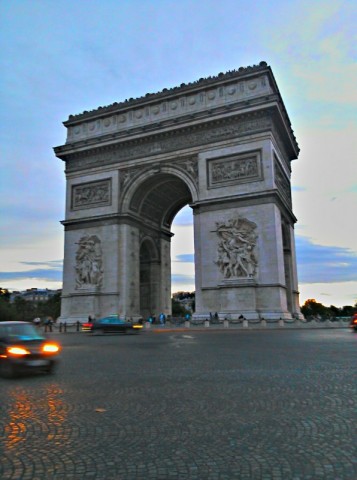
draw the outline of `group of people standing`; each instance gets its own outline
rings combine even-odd
[[[158,316],[158,320],[155,315],[150,315],[147,321],[152,324],[153,324],[157,323],[157,319],[160,325],[165,325],[166,323],[166,316],[164,313],[160,313],[159,318]]]

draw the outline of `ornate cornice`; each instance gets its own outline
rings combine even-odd
[[[105,114],[112,113],[120,109],[125,109],[152,101],[161,100],[173,94],[180,94],[180,95],[198,87],[209,86],[218,82],[222,82],[261,72],[270,68],[265,61],[261,61],[258,65],[243,67],[223,73],[222,72],[215,76],[209,76],[187,84],[183,83],[179,86],[174,87],[169,89],[165,88],[161,91],[156,93],[148,93],[142,97],[126,99],[124,102],[115,102],[108,106],[101,106],[90,111],[85,111],[79,114],[69,116],[68,120],[64,124],[66,126],[79,120],[89,119],[94,116]]]
[[[279,110],[293,149],[298,153],[298,146],[282,99],[271,69],[264,61],[259,65],[243,68],[186,84],[154,94],[148,94],[143,97],[114,104],[77,115],[72,115],[64,124],[67,128],[67,137],[65,146],[55,147],[55,154],[62,159],[64,153],[74,149],[86,149],[96,144],[111,143],[138,136],[142,136],[174,127],[195,123],[206,119],[249,110],[275,103]]]
[[[99,164],[102,166],[134,160],[151,157],[172,152],[237,138],[243,135],[267,131],[271,131],[273,120],[272,111],[266,110],[214,121],[185,128],[173,130],[147,137],[109,145],[99,148],[94,148],[90,150],[78,151],[61,156],[67,163],[66,172],[73,172],[93,167]]]
[[[213,211],[231,208],[268,204],[272,203],[276,205],[286,218],[290,224],[294,224],[297,220],[292,211],[291,206],[281,194],[278,189],[273,189],[264,191],[239,195],[239,197],[235,196],[227,196],[225,197],[198,201],[192,204],[191,205],[194,214],[210,211]]]
[[[129,214],[115,214],[96,217],[95,216],[86,218],[67,220],[63,220],[60,222],[64,227],[65,231],[81,230],[102,227],[106,227],[112,225],[129,225],[138,229],[148,235],[155,235],[165,239],[170,239],[174,234],[170,232],[170,230],[162,226],[154,225],[145,222],[145,220],[131,213]]]

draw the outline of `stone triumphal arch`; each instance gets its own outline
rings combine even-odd
[[[171,259],[170,254],[171,224],[178,211],[188,203],[193,209],[195,255],[196,317],[205,317],[216,310],[221,316],[274,319],[300,316],[296,264],[290,179],[291,161],[297,158],[299,150],[291,125],[271,69],[264,61],[256,66],[239,69],[153,94],[70,116],[64,124],[67,129],[67,139],[65,145],[54,148],[56,155],[64,161],[67,182],[66,205],[64,268],[61,319],[84,320],[89,314],[99,316],[116,313],[135,318],[161,312],[171,314]]]

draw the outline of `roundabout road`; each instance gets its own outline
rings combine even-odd
[[[345,329],[335,330],[301,330],[194,332],[142,333],[138,335],[91,336],[85,333],[55,334],[63,346],[62,359],[57,372],[52,376],[34,375],[11,380],[0,379],[0,430],[1,438],[0,479],[5,480],[79,479],[126,480],[170,479],[223,480],[242,479],[305,480],[309,479],[352,480],[357,479],[356,438],[357,412],[357,334]]]

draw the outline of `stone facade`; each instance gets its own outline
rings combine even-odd
[[[299,150],[281,97],[270,67],[263,62],[257,66],[244,68],[133,100],[122,102],[70,117],[64,124],[67,129],[67,142],[54,150],[66,164],[67,191],[66,202],[64,275],[61,319],[84,319],[91,315],[99,316],[114,313],[136,318],[154,313],[171,313],[171,265],[170,250],[171,226],[174,216],[183,206],[190,204],[194,213],[196,300],[196,318],[206,317],[212,311],[235,318],[243,314],[247,318],[278,318],[287,319],[300,316],[293,226],[296,220],[292,212],[290,180],[290,164],[298,155]]]

